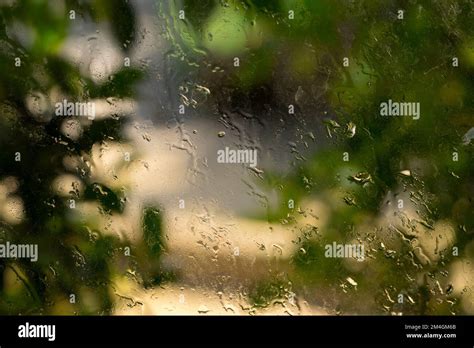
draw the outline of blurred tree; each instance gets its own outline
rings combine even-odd
[[[153,260],[159,258],[161,249],[148,250],[145,240],[132,247],[128,241],[104,234],[98,222],[91,218],[86,221],[75,219],[70,210],[82,202],[97,202],[103,214],[122,213],[126,200],[125,193],[93,181],[90,174],[92,146],[110,140],[126,142],[121,133],[127,117],[115,117],[93,120],[77,119],[83,129],[82,135],[74,140],[62,131],[63,123],[75,118],[54,117],[51,93],[66,94],[71,101],[86,101],[97,98],[116,98],[133,97],[135,84],[143,74],[141,70],[125,66],[103,83],[96,82],[81,73],[77,67],[59,53],[74,20],[82,18],[109,22],[118,43],[125,54],[132,46],[137,35],[133,8],[128,1],[58,1],[26,0],[0,4],[0,183],[17,183],[17,188],[1,202],[7,207],[10,197],[20,197],[22,205],[17,212],[22,218],[14,222],[3,219],[0,223],[0,243],[39,244],[39,257],[37,263],[26,259],[0,259],[0,314],[107,314],[113,309],[115,275],[122,275],[146,268],[153,280],[141,279],[145,284],[160,282],[158,264]],[[85,188],[83,194],[74,184],[65,198],[52,189],[57,176],[67,173],[74,175]],[[153,235],[154,246],[160,239],[162,227],[144,212],[144,230]],[[65,158],[79,158],[73,169],[64,165]],[[129,257],[126,247],[132,249]]]

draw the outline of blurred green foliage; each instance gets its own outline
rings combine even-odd
[[[329,208],[329,220],[320,236],[309,238],[299,245],[305,252],[294,256],[294,268],[290,277],[294,286],[303,288],[311,284],[319,289],[320,303],[335,303],[341,312],[435,314],[462,313],[459,298],[442,290],[450,287],[446,275],[457,256],[453,256],[450,247],[439,251],[440,259],[425,265],[417,261],[413,246],[392,230],[389,222],[381,230],[371,225],[384,210],[389,196],[395,197],[407,193],[418,217],[412,220],[416,232],[448,238],[435,227],[440,222],[447,222],[455,231],[455,245],[460,251],[460,256],[471,260],[474,229],[474,180],[473,141],[462,137],[474,126],[474,26],[474,9],[471,1],[355,1],[303,0],[253,1],[235,0],[207,1],[197,10],[192,0],[162,5],[162,12],[171,15],[168,25],[168,35],[175,48],[170,58],[189,63],[187,69],[213,92],[211,101],[259,118],[265,113],[275,120],[288,113],[288,105],[295,104],[295,94],[299,88],[305,89],[306,108],[297,104],[294,122],[301,118],[318,117],[328,133],[328,138],[314,140],[326,145],[307,160],[295,161],[294,170],[289,175],[269,172],[265,174],[265,187],[279,189],[280,203],[277,208],[269,206],[266,219],[295,226],[301,211],[288,208],[288,200],[294,200],[298,208],[306,198],[316,198]],[[343,244],[355,240],[363,241],[374,259],[361,270],[351,270],[340,261],[323,258],[323,246],[335,240]],[[421,118],[415,121],[410,117],[381,117],[379,105],[389,99],[421,103]],[[402,242],[394,254],[380,245],[386,238]],[[272,288],[262,284],[261,296],[254,294],[256,304],[260,306]],[[400,304],[389,301],[404,293],[414,300]],[[357,292],[347,288],[347,277],[357,278]],[[365,186],[353,177],[359,173],[371,178]],[[312,92],[315,86],[324,86],[318,97]],[[282,84],[287,91],[284,95],[275,93]],[[180,9],[185,9],[186,18],[179,18]],[[239,58],[240,66],[233,66],[235,56]],[[350,155],[350,161],[343,161],[344,152]],[[343,66],[343,58],[348,58],[349,66]],[[452,63],[455,56],[459,62],[458,66]],[[399,174],[410,169],[409,175]]]
[[[296,103],[296,116],[284,122],[300,123],[305,132],[304,118],[317,118],[329,136],[313,140],[325,145],[308,159],[296,159],[291,174],[265,172],[265,186],[279,189],[279,207],[268,207],[266,219],[295,227],[306,199],[317,199],[328,208],[328,219],[323,231],[313,226],[298,227],[306,238],[296,241],[299,250],[293,257],[289,274],[259,284],[249,295],[257,308],[267,306],[276,298],[288,297],[290,292],[310,287],[322,304],[334,306],[339,313],[463,314],[459,295],[452,295],[446,275],[456,257],[448,249],[440,250],[437,262],[420,263],[410,242],[400,237],[390,226],[374,226],[390,197],[407,193],[418,217],[406,223],[416,231],[444,236],[437,223],[446,222],[455,230],[455,243],[462,258],[472,259],[474,174],[472,140],[462,138],[474,125],[474,27],[474,10],[471,0],[422,1],[257,0],[156,1],[165,33],[173,48],[165,54],[177,76],[193,77],[213,92],[207,101],[258,118],[286,115],[300,87],[307,92],[302,103]],[[45,114],[41,120],[32,116],[24,100],[33,92],[47,94],[53,87],[77,100],[134,96],[134,86],[144,75],[141,70],[125,66],[103,83],[94,82],[59,53],[71,27],[70,10],[74,9],[77,16],[110,23],[117,44],[127,53],[138,38],[133,8],[127,1],[65,1],[63,8],[45,0],[23,0],[0,6],[0,179],[15,177],[19,183],[18,194],[23,201],[25,218],[19,225],[0,223],[0,242],[37,243],[42,256],[36,264],[26,260],[0,260],[0,314],[106,314],[112,312],[115,275],[133,274],[145,288],[174,278],[160,268],[160,256],[166,251],[160,210],[150,206],[143,211],[143,238],[127,257],[128,241],[106,235],[96,221],[81,222],[70,218],[68,200],[53,193],[50,186],[58,175],[67,172],[62,161],[66,155],[88,157],[93,145],[111,138],[126,143],[121,132],[126,122],[123,118],[97,120],[86,127],[81,138],[72,141],[60,132],[62,120]],[[124,193],[91,180],[86,165],[72,172],[86,185],[84,195],[72,193],[77,201],[98,203],[104,214],[121,214],[127,201]],[[350,268],[342,260],[321,257],[328,242],[350,243],[355,240],[363,241],[372,259],[362,268]],[[421,118],[380,117],[379,104],[389,99],[421,103]],[[10,35],[14,25],[28,35],[26,41]],[[402,304],[394,302],[400,292],[413,299]],[[70,293],[80,297],[76,304],[69,303]],[[21,152],[22,162],[14,162],[15,152]],[[287,208],[290,198],[296,202],[296,209]],[[457,68],[452,64],[454,56],[460,60]],[[21,58],[21,67],[15,67],[15,58]],[[387,240],[397,246],[389,251]],[[349,162],[343,160],[344,152],[350,155]],[[349,66],[342,65],[345,57],[349,59]],[[238,69],[234,66],[236,56],[240,62]],[[11,279],[20,279],[20,287]],[[397,18],[403,9],[403,19]]]
[[[103,214],[122,214],[126,201],[124,193],[91,180],[87,162],[93,145],[110,139],[126,142],[122,135],[125,118],[116,117],[96,120],[85,127],[82,136],[73,141],[61,132],[62,117],[53,117],[54,110],[35,118],[26,104],[26,98],[33,93],[47,95],[53,89],[58,89],[71,100],[82,101],[95,98],[134,97],[134,85],[144,76],[141,70],[131,67],[124,67],[103,83],[97,83],[81,73],[75,64],[62,57],[61,49],[75,20],[86,18],[95,22],[108,21],[120,47],[125,53],[132,47],[136,37],[136,24],[133,7],[128,1],[73,1],[57,2],[37,0],[25,0],[2,3],[0,10],[0,180],[13,177],[19,182],[17,194],[23,201],[25,219],[16,225],[0,222],[0,241],[21,244],[30,243],[39,244],[39,262],[32,262],[28,259],[0,259],[0,314],[108,314],[113,308],[116,275],[132,274],[145,263],[151,277],[157,277],[158,264],[153,258],[159,259],[159,249],[150,254],[144,242],[137,243],[127,255],[126,248],[132,247],[129,241],[106,235],[94,218],[84,222],[71,217],[69,199],[55,194],[52,189],[53,181],[57,176],[68,172],[78,177],[85,184],[84,195],[72,191],[70,196],[78,202],[97,202]],[[73,170],[65,169],[63,159],[68,156],[77,156],[83,159],[82,164]],[[161,225],[151,223],[145,213],[145,228],[150,233],[160,233]],[[21,153],[21,161],[15,162],[16,152]],[[15,66],[16,58],[21,58],[21,66]],[[70,303],[71,295],[76,296],[75,303]],[[21,34],[27,35],[28,40],[21,40]],[[143,277],[139,281],[148,283]],[[12,35],[15,27],[17,36]],[[75,17],[71,18],[72,9]]]

